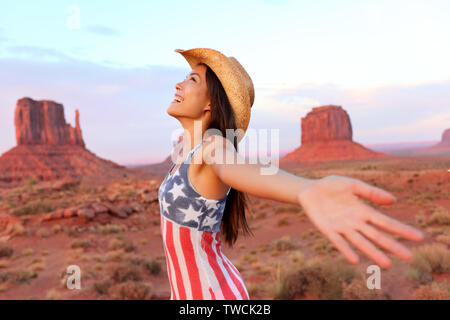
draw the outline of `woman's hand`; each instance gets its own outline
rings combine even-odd
[[[358,196],[362,197],[381,205],[389,205],[396,201],[395,197],[387,191],[370,185],[357,179],[335,175],[331,175],[314,181],[310,186],[297,195],[299,202],[312,222],[351,263],[359,264],[359,257],[349,245],[344,237],[382,267],[387,268],[391,266],[391,260],[371,242],[373,242],[381,247],[390,251],[402,259],[408,261],[412,255],[410,250],[383,232],[374,227],[374,225],[391,233],[397,234],[409,240],[418,241],[423,240],[423,234],[418,230],[389,217],[363,202]]]

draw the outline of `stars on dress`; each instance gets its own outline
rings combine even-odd
[[[159,198],[159,201],[161,205],[161,212],[164,213],[168,212],[168,208],[170,204],[166,201],[165,197],[164,195]]]
[[[173,195],[173,201],[180,197],[182,198],[186,198],[186,195],[182,189],[184,188],[183,184],[178,184],[175,182],[173,183],[173,187],[170,191]]]
[[[158,197],[160,204],[161,214],[167,218],[181,225],[193,228],[202,231],[214,232],[219,231],[226,201],[226,197],[219,200],[206,199],[201,196],[190,183],[188,176],[189,159],[197,148],[194,148],[188,156],[187,161],[184,161],[170,177],[171,168],[168,172],[165,179],[159,188]]]
[[[203,227],[210,227],[212,229],[213,226],[217,223],[217,219],[213,218],[209,216],[206,216],[203,221],[202,224]]]

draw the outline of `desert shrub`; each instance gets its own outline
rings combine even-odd
[[[287,217],[284,217],[280,218],[277,222],[277,226],[285,226],[290,224],[289,218]]]
[[[293,249],[295,247],[291,240],[289,236],[283,236],[282,238],[274,240],[272,243],[272,249],[278,251],[285,251]]]
[[[413,256],[410,263],[410,268],[408,272],[408,278],[413,281],[420,284],[426,284],[432,281],[432,272],[441,273],[445,273],[450,272],[450,250],[444,245],[440,243],[431,243],[433,244],[424,245],[413,250]]]
[[[27,248],[23,250],[22,251],[22,255],[24,256],[28,256],[34,254],[34,250],[31,248]]]
[[[153,259],[146,261],[143,265],[144,269],[150,273],[152,275],[156,275],[160,274],[161,270],[162,270],[160,262]]]
[[[427,285],[423,285],[414,291],[414,299],[419,300],[450,300],[450,285],[447,283],[443,283],[439,284],[435,282],[431,282],[433,283]]]
[[[73,242],[72,241],[71,247],[72,249],[79,248],[87,248],[91,246],[91,241],[89,240],[78,240]]]
[[[152,288],[151,283],[139,283],[132,281],[126,281],[115,286],[110,289],[111,298],[115,299],[138,300],[142,300],[149,299]]]
[[[109,248],[112,250],[122,249],[126,252],[131,252],[136,250],[136,248],[134,244],[131,240],[120,240],[116,238],[115,239],[111,239],[111,240],[109,243]]]
[[[58,224],[54,225],[53,225],[51,229],[54,234],[59,233],[62,229],[62,227]]]
[[[27,178],[25,182],[26,186],[29,188],[38,183],[35,179],[31,178]]]
[[[122,261],[125,254],[124,250],[122,249],[117,249],[119,250],[114,250],[107,252],[105,259],[107,261],[114,261],[119,262],[117,261]]]
[[[448,235],[438,235],[436,238],[437,241],[447,245],[450,245],[450,236]]]
[[[35,278],[39,275],[36,272],[32,271],[24,270],[20,270],[22,271],[12,271],[8,272],[0,273],[0,283],[9,281],[13,283],[19,284],[24,283],[28,283],[30,279]]]
[[[318,238],[314,243],[314,248],[315,252],[320,253],[329,253],[336,249],[334,247],[327,239],[322,238]]]
[[[429,225],[433,224],[442,225],[450,225],[450,214],[448,210],[445,208],[440,206],[436,208],[428,219],[427,224]]]
[[[381,290],[377,289],[372,290],[367,288],[367,285],[364,280],[358,279],[354,279],[349,283],[343,283],[343,298],[350,300],[370,300],[389,299],[390,297],[389,295],[383,294]]]
[[[123,231],[125,231],[125,227],[122,225],[110,224],[106,224],[108,225],[100,226],[98,227],[98,231],[102,234],[108,234],[119,233]]]
[[[17,208],[16,208],[12,211],[13,215],[17,216],[21,216],[31,214],[43,213],[47,213],[53,210],[53,208],[52,203],[48,200],[43,199],[45,200],[36,200],[29,203],[21,207]]]
[[[135,266],[134,266],[127,264],[121,264],[113,269],[112,277],[115,281],[119,282],[123,282],[131,280],[132,281],[140,281],[142,278],[139,269]]]
[[[321,299],[344,299],[343,283],[348,284],[355,279],[362,279],[361,274],[353,267],[341,259],[337,261],[333,261],[328,257],[323,258],[314,258],[308,261],[303,267],[285,272],[283,276],[279,279],[279,283],[275,298],[278,299],[292,299],[297,296],[303,296],[307,293],[313,294]]]
[[[249,253],[245,253],[247,254],[242,255],[242,260],[245,264],[245,262],[250,263],[256,262],[259,261],[259,258],[256,256]]]
[[[12,248],[8,246],[0,246],[0,258],[3,257],[11,257],[14,252],[13,248]]]
[[[93,288],[96,293],[100,295],[107,295],[109,292],[110,287],[111,289],[112,283],[110,280],[103,280],[105,281],[96,282],[93,284]]]

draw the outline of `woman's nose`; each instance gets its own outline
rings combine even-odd
[[[176,86],[176,90],[182,90],[182,88],[180,84],[181,83],[177,83]]]

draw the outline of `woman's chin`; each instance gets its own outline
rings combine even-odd
[[[180,115],[181,114],[180,110],[181,111],[178,107],[178,105],[174,103],[173,103],[167,108],[166,112],[171,116],[175,117]]]

